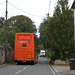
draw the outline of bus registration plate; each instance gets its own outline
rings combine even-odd
[[[21,62],[25,62],[27,61],[23,61]]]

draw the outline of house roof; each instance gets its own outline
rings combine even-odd
[[[71,8],[74,9],[75,9],[75,0],[74,0]]]

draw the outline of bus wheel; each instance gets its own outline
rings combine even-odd
[[[31,61],[31,64],[34,65],[35,64],[34,61]]]

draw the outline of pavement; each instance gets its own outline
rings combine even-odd
[[[1,66],[0,64],[0,68],[8,65],[9,64],[2,64]]]
[[[13,62],[9,63],[5,63],[0,65],[0,68],[6,66],[13,64],[15,63]]]
[[[53,69],[59,74],[57,75],[75,75],[75,70],[70,70],[70,66],[68,65],[52,65]]]

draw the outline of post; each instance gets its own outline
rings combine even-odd
[[[5,62],[7,62],[7,12],[8,14],[7,9],[7,2],[9,1],[6,0],[6,21],[5,32]]]
[[[49,8],[47,16],[48,23],[50,19],[49,14],[51,4],[51,0],[49,2]]]

